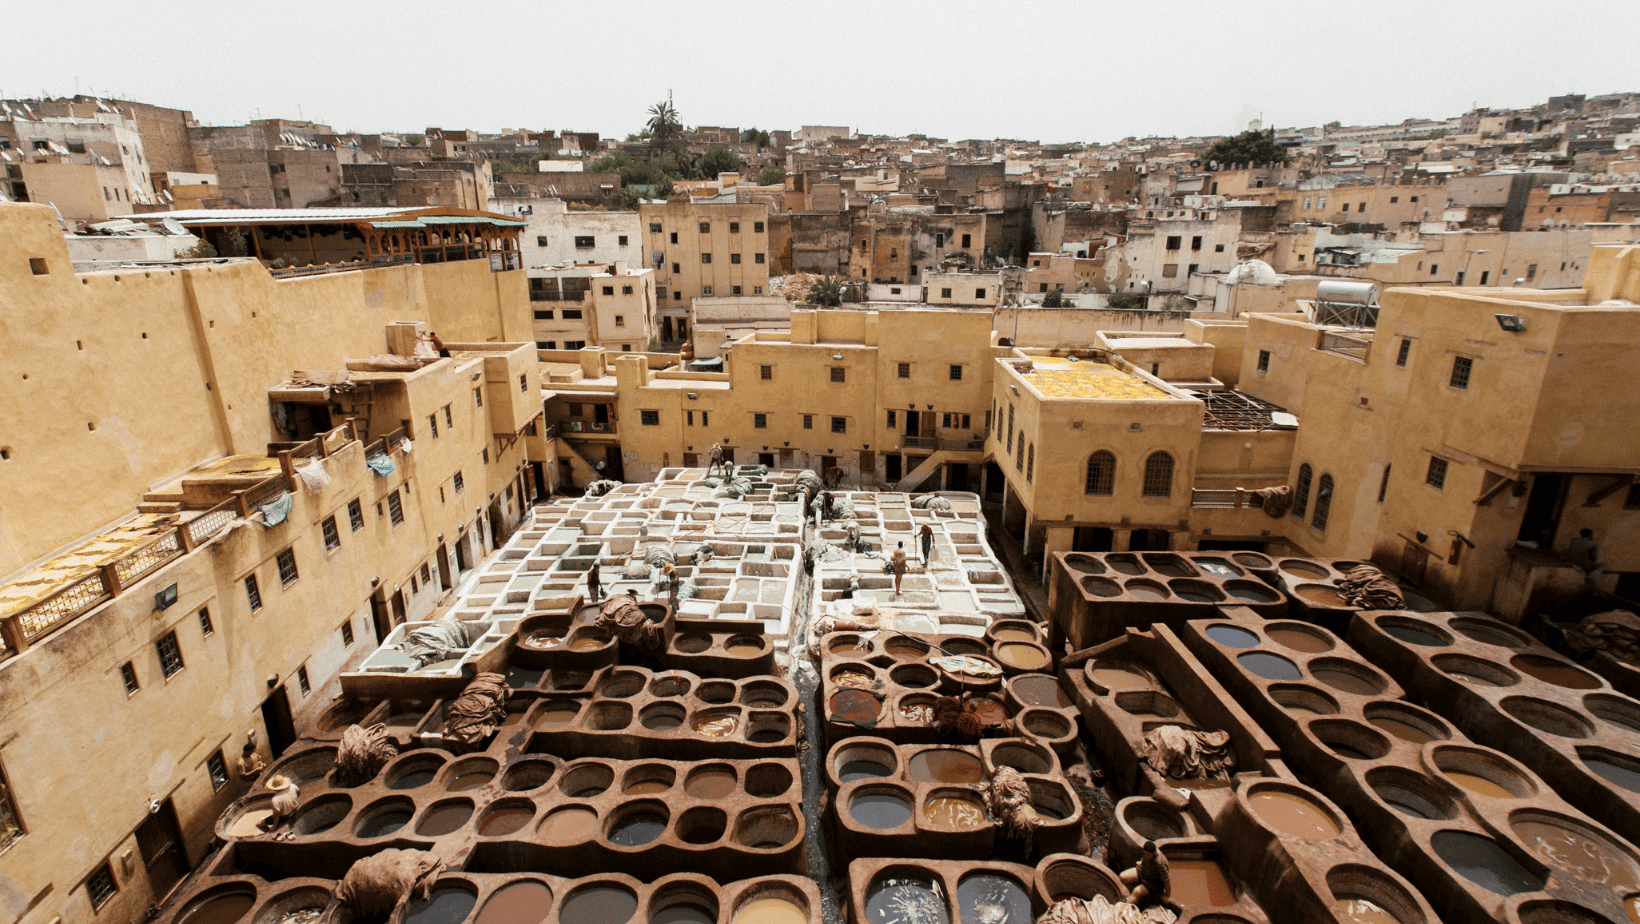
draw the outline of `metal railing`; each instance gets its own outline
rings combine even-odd
[[[1349,357],[1363,362],[1367,360],[1371,345],[1370,340],[1329,331],[1322,331],[1318,337],[1317,349]]]
[[[1192,489],[1191,507],[1214,508],[1238,508],[1246,506],[1257,506],[1260,502],[1256,495],[1242,489]]]

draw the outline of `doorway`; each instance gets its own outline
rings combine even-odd
[[[1166,530],[1148,529],[1133,529],[1130,535],[1129,551],[1166,551],[1169,546],[1170,533]]]
[[[456,562],[458,573],[467,571],[471,566],[467,547],[470,540],[469,534],[464,532],[458,538],[455,547]]]
[[[441,543],[438,547],[436,558],[441,583],[444,590],[454,587],[450,565],[450,558],[447,546]]]
[[[294,743],[297,738],[287,694],[284,685],[279,685],[262,704],[261,711],[272,757],[277,760],[290,745]]]
[[[903,478],[902,457],[899,453],[889,453],[884,455],[885,469],[885,481],[890,485],[895,485]]]
[[[621,449],[618,444],[605,446],[604,459],[605,467],[600,477],[604,479],[619,481],[625,481]]]
[[[956,491],[969,491],[969,467],[967,463],[950,463],[947,467],[947,476],[946,480],[947,490]]]
[[[160,805],[158,811],[150,812],[138,827],[135,833],[140,853],[147,871],[149,882],[157,903],[161,902],[190,870],[173,802],[168,797]]]
[[[1536,542],[1541,549],[1552,550],[1566,481],[1560,473],[1541,473],[1534,476],[1517,539]]]
[[[592,404],[594,415],[594,425],[593,429],[600,431],[607,430],[610,419],[609,408],[608,404]]]
[[[1076,527],[1074,531],[1072,550],[1080,552],[1108,552],[1113,551],[1113,530],[1105,527]]]
[[[378,588],[370,595],[371,616],[377,644],[384,642],[392,630],[392,625],[385,590]]]
[[[771,470],[776,467],[776,457],[774,453],[770,452],[763,452],[758,455],[760,465],[765,466]]]

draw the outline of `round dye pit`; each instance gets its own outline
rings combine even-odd
[[[1338,714],[1339,708],[1335,700],[1319,690],[1308,686],[1286,685],[1284,686],[1272,686],[1269,691],[1272,699],[1287,712],[1301,719],[1310,716],[1326,716]]]
[[[1207,627],[1206,632],[1209,638],[1218,643],[1227,647],[1242,649],[1255,647],[1260,643],[1259,635],[1240,627],[1226,624],[1215,624]]]
[[[415,829],[417,834],[427,836],[440,836],[451,833],[465,824],[472,814],[474,806],[471,801],[463,799],[436,803],[424,812]]]
[[[445,790],[454,792],[474,790],[487,784],[496,776],[498,765],[495,761],[485,759],[460,762],[451,767],[446,776]]]
[[[518,880],[503,886],[495,891],[485,903],[474,924],[540,924],[546,920],[551,909],[553,895],[546,883],[530,880]]]
[[[576,890],[566,897],[560,908],[559,915],[560,924],[623,924],[631,919],[638,906],[638,898],[633,891],[624,886],[611,883],[584,887]]]
[[[700,633],[679,634],[674,641],[674,646],[679,652],[690,654],[703,652],[711,646],[711,640],[710,636]]]
[[[228,835],[232,837],[245,838],[255,837],[266,832],[265,826],[273,816],[273,812],[271,808],[245,810],[237,817],[229,828]]]
[[[1135,667],[1125,662],[1115,661],[1092,661],[1085,667],[1089,679],[1108,690],[1129,690],[1148,689],[1152,684],[1149,676]]]
[[[863,670],[841,670],[832,674],[832,681],[834,685],[861,689],[867,689],[873,686],[875,682],[873,675]]]
[[[852,760],[842,764],[838,768],[839,783],[847,783],[865,779],[888,777],[891,772],[890,767],[874,761],[866,760]]]
[[[432,782],[440,764],[433,762],[426,764],[418,764],[391,778],[388,787],[395,790],[405,790],[414,789]]]
[[[664,811],[657,807],[646,807],[620,815],[611,825],[608,836],[609,842],[622,847],[638,847],[652,842],[660,837],[667,829],[668,819]]]
[[[862,660],[870,658],[873,653],[869,643],[862,645],[860,639],[850,636],[831,645],[829,649],[832,656],[839,658],[851,660]]]
[[[957,902],[961,924],[1009,924],[1013,922],[1028,922],[1032,919],[1030,895],[1022,885],[1011,877],[992,873],[980,873],[968,874],[958,881]]]
[[[1072,701],[1059,685],[1057,678],[1044,675],[1029,675],[1015,678],[1010,684],[1017,699],[1024,705],[1054,708],[1066,708],[1072,705]]]
[[[854,689],[844,689],[833,693],[828,702],[831,720],[840,722],[867,725],[874,725],[881,712],[881,701],[869,691]]]
[[[536,727],[544,729],[558,728],[570,724],[580,712],[581,707],[579,703],[563,703],[555,702],[548,705],[538,713],[536,720]]]
[[[1402,720],[1383,716],[1368,718],[1369,722],[1392,737],[1404,741],[1419,745],[1438,739],[1436,735],[1418,726]]]
[[[516,832],[525,826],[534,815],[534,806],[529,804],[516,804],[503,802],[492,807],[479,821],[478,832],[481,836],[492,837],[508,835]]]
[[[370,815],[357,827],[356,836],[362,839],[383,837],[402,829],[412,818],[412,809],[407,805],[403,807],[395,806]]]
[[[1348,898],[1338,900],[1336,908],[1341,917],[1356,924],[1401,924],[1398,918],[1373,901],[1367,899]]]
[[[1218,603],[1225,600],[1225,594],[1220,591],[1213,585],[1204,581],[1179,579],[1171,581],[1169,586],[1175,596],[1184,602],[1199,603]]]
[[[946,794],[929,798],[924,807],[922,815],[924,822],[934,827],[949,830],[970,830],[984,825],[987,821],[986,811],[976,798],[965,794]]]
[[[1200,570],[1216,577],[1241,577],[1246,573],[1240,568],[1221,558],[1203,558],[1199,557],[1194,559],[1194,563]]]
[[[991,634],[997,642],[1023,642],[1034,643],[1037,639],[1036,634],[1028,629],[1012,627],[994,628]]]
[[[1133,555],[1109,555],[1106,560],[1109,565],[1117,571],[1124,574],[1135,575],[1143,574],[1147,569]]]
[[[477,895],[467,888],[453,887],[436,888],[426,899],[413,899],[409,902],[404,918],[405,924],[459,924],[467,918],[477,901]]]
[[[255,903],[255,893],[250,891],[232,891],[224,893],[220,893],[195,903],[177,917],[177,924],[233,924],[245,916]]]
[[[1365,666],[1338,659],[1315,661],[1310,666],[1312,675],[1318,681],[1338,691],[1355,695],[1372,696],[1382,693],[1387,685]]]
[[[1284,573],[1304,578],[1326,578],[1330,572],[1324,566],[1301,560],[1287,559],[1280,562],[1279,569]]]
[[[1248,800],[1257,816],[1275,830],[1296,837],[1311,839],[1326,839],[1336,837],[1341,833],[1341,828],[1324,809],[1308,798],[1281,790],[1265,790],[1250,796]]]
[[[699,901],[685,899],[672,902],[651,911],[648,924],[716,924],[718,916],[715,906],[710,906]]]
[[[1602,684],[1598,678],[1559,659],[1537,655],[1519,655],[1510,661],[1511,666],[1539,680],[1562,688],[1583,690],[1598,689]]]
[[[684,722],[684,710],[680,705],[669,703],[657,703],[647,707],[640,713],[639,720],[641,725],[647,729],[657,731],[665,731],[677,728]]]
[[[1171,900],[1187,908],[1214,907],[1226,907],[1236,904],[1237,898],[1236,893],[1223,868],[1217,861],[1208,859],[1181,859],[1170,861]]]
[[[1237,655],[1237,661],[1247,671],[1266,680],[1279,681],[1295,681],[1303,678],[1303,673],[1294,662],[1285,657],[1267,652],[1257,651]]]
[[[1640,707],[1627,698],[1600,693],[1586,695],[1583,704],[1588,711],[1599,718],[1631,732],[1640,732]]]
[[[763,640],[753,637],[732,637],[725,646],[726,653],[731,657],[744,658],[752,658],[763,654],[767,647]]]
[[[1449,770],[1442,770],[1443,774],[1462,788],[1476,794],[1492,798],[1515,799],[1515,795],[1503,786],[1488,778],[1475,774]]]
[[[1223,588],[1234,599],[1245,603],[1260,604],[1268,604],[1278,602],[1281,598],[1278,592],[1262,584],[1249,580],[1232,580],[1224,583]]]
[[[849,802],[849,814],[858,822],[867,827],[882,830],[893,829],[912,819],[913,808],[910,798],[901,792],[889,790],[857,792]]]
[[[873,924],[949,924],[949,914],[945,899],[936,883],[930,879],[919,877],[896,877],[881,881],[868,893],[865,905],[866,919]]]
[[[1590,755],[1582,755],[1582,762],[1594,773],[1607,781],[1632,792],[1640,793],[1640,767],[1631,761],[1617,762],[1624,759],[1613,755],[1610,760]]]
[[[737,715],[724,713],[703,715],[696,718],[691,726],[696,733],[705,737],[716,738],[728,737],[734,733],[740,723]]]
[[[1026,670],[1037,670],[1049,662],[1049,655],[1033,644],[1018,642],[1007,642],[996,646],[997,657],[1004,663],[1015,668]]]
[[[911,779],[923,782],[962,783],[977,783],[984,777],[984,765],[978,757],[961,750],[937,748],[921,751],[912,756],[907,764],[907,772]]]
[[[572,806],[553,811],[544,818],[537,829],[537,834],[543,842],[552,845],[569,845],[583,843],[592,839],[598,829],[598,814],[591,809],[577,806]]]
[[[1431,660],[1435,667],[1457,680],[1471,686],[1482,688],[1511,686],[1519,682],[1518,676],[1496,664],[1464,656],[1450,655],[1452,656],[1437,656]]]
[[[1400,618],[1381,618],[1377,623],[1386,633],[1405,643],[1426,647],[1444,647],[1452,642],[1442,631],[1426,623]]]
[[[1126,583],[1124,590],[1127,595],[1142,601],[1160,601],[1169,598],[1169,591],[1161,585],[1150,581],[1133,580]]]
[[[1481,888],[1502,896],[1541,890],[1545,884],[1545,880],[1531,873],[1495,842],[1487,838],[1466,832],[1448,830],[1436,833],[1431,839],[1431,844],[1438,856],[1460,875]]]
[[[1129,802],[1121,809],[1121,816],[1131,830],[1138,834],[1142,840],[1149,841],[1186,836],[1187,829],[1181,815],[1154,800],[1142,799]]]
[[[1564,871],[1586,882],[1607,887],[1624,894],[1640,888],[1640,864],[1608,838],[1576,823],[1545,814],[1523,814],[1511,820],[1511,830],[1521,842],[1551,868]]]
[[[934,699],[931,695],[914,695],[902,697],[898,711],[901,722],[908,725],[933,725],[935,720]]]
[[[790,898],[775,896],[757,897],[739,907],[731,924],[807,924],[808,916],[803,907]]]
[[[1589,738],[1594,732],[1594,726],[1580,714],[1554,703],[1526,697],[1511,697],[1502,701],[1501,706],[1506,713],[1532,728],[1559,737],[1577,739]]]
[[[1511,628],[1495,620],[1466,617],[1452,620],[1449,625],[1471,639],[1491,646],[1513,649],[1525,647],[1530,643],[1530,639]]]
[[[687,795],[698,799],[714,800],[723,798],[734,792],[737,784],[736,772],[729,765],[712,765],[693,770],[686,779],[684,788]]]
[[[1085,555],[1073,554],[1065,557],[1064,561],[1071,569],[1080,572],[1094,574],[1104,573],[1106,569],[1098,560]]]
[[[1253,552],[1239,552],[1231,555],[1232,560],[1241,566],[1253,569],[1266,570],[1273,567],[1273,561],[1267,556]]]
[[[1080,580],[1080,585],[1085,593],[1099,597],[1118,597],[1122,592],[1121,586],[1112,580],[1100,577],[1087,577]]]
[[[1278,627],[1266,627],[1265,632],[1270,639],[1278,644],[1293,650],[1306,653],[1321,653],[1332,650],[1335,646],[1333,642],[1318,631],[1289,625]]]
[[[649,795],[665,792],[672,787],[676,774],[672,768],[663,766],[647,766],[634,769],[626,775],[622,789],[623,795]]]
[[[585,634],[572,639],[569,643],[569,650],[574,651],[589,651],[602,648],[610,644],[610,638],[589,634]]]
[[[1345,607],[1349,605],[1339,592],[1331,586],[1319,584],[1300,584],[1296,589],[1296,594],[1307,603],[1313,606],[1330,607]]]

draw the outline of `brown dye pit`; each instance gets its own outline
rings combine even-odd
[[[416,828],[416,834],[431,836],[439,836],[451,833],[461,827],[471,816],[473,809],[472,803],[465,801],[455,801],[433,806],[423,816]]]
[[[1281,791],[1266,791],[1250,796],[1249,801],[1257,815],[1274,829],[1292,836],[1310,839],[1326,839],[1339,836],[1341,829],[1328,814],[1313,802],[1298,795]]]
[[[1168,592],[1157,587],[1146,583],[1133,582],[1126,586],[1127,594],[1137,599],[1149,601],[1158,601],[1166,599]]]
[[[1340,899],[1336,907],[1342,917],[1357,924],[1401,924],[1399,919],[1374,902],[1366,899]]]
[[[567,807],[553,812],[546,816],[538,827],[537,834],[546,844],[563,845],[582,843],[592,838],[598,828],[598,816],[593,810],[581,807]]]
[[[856,671],[843,671],[833,676],[832,681],[835,685],[863,689],[873,686],[874,680],[871,675]]]
[[[1020,677],[1013,682],[1014,693],[1024,705],[1065,708],[1072,705],[1072,701],[1059,685],[1056,678],[1047,676]]]
[[[1316,585],[1301,585],[1297,590],[1300,597],[1314,604],[1333,607],[1340,607],[1348,605],[1344,599],[1336,590]]]
[[[273,814],[271,809],[249,810],[241,814],[235,821],[228,832],[230,836],[243,838],[254,837],[263,833],[263,826]]]
[[[1343,692],[1361,695],[1375,695],[1381,692],[1381,687],[1367,679],[1346,671],[1333,669],[1313,670],[1313,676],[1326,685]]]
[[[925,645],[904,640],[890,640],[886,646],[886,650],[889,655],[897,659],[910,660],[921,660],[929,650]]]
[[[1379,729],[1396,738],[1420,745],[1437,739],[1435,735],[1409,723],[1384,717],[1369,717],[1368,721]]]
[[[697,733],[707,737],[726,737],[733,734],[738,724],[737,717],[730,715],[720,715],[697,718],[694,722],[692,727]]]
[[[1007,719],[1006,708],[1000,703],[986,698],[973,702],[972,714],[983,724],[989,726],[1002,725]]]
[[[478,833],[482,836],[497,836],[514,833],[524,826],[534,815],[534,808],[522,807],[506,807],[490,811],[481,821]]]
[[[992,631],[993,637],[999,642],[1036,642],[1035,634],[1027,630],[1018,628],[1003,628]]]
[[[1266,635],[1272,640],[1292,650],[1309,653],[1319,653],[1331,650],[1334,646],[1330,641],[1317,634],[1302,630],[1289,628],[1266,629]]]
[[[1515,820],[1511,825],[1514,834],[1535,854],[1552,868],[1563,870],[1587,882],[1607,886],[1625,893],[1640,887],[1640,865],[1604,838],[1590,835],[1546,819]]]
[[[722,798],[735,791],[737,779],[733,770],[727,769],[706,768],[697,770],[686,779],[684,789],[687,794],[698,799],[713,800]]]
[[[747,642],[741,642],[739,643],[731,644],[726,648],[726,652],[731,656],[738,657],[754,657],[764,653],[762,644]]]
[[[664,792],[671,788],[669,784],[660,780],[644,780],[627,785],[622,791],[628,795],[646,795]]]
[[[255,894],[248,892],[233,892],[228,894],[220,895],[197,904],[178,917],[178,924],[232,924],[242,918],[251,908],[255,902]]]
[[[985,810],[974,798],[963,796],[942,796],[929,799],[924,808],[923,815],[925,821],[933,826],[956,830],[968,830],[985,824],[987,819]]]
[[[631,919],[637,909],[638,897],[627,887],[611,884],[580,889],[570,895],[562,904],[559,915],[560,924],[622,924]]]
[[[575,651],[584,651],[602,648],[607,644],[607,640],[594,637],[582,637],[572,641],[569,646],[570,650]]]
[[[789,899],[778,897],[765,897],[748,902],[738,910],[732,920],[732,924],[807,924],[808,916],[801,907]]]
[[[1492,679],[1463,671],[1455,667],[1445,667],[1445,672],[1454,678],[1470,685],[1480,687],[1499,687],[1504,685]]]
[[[906,703],[902,705],[899,710],[901,718],[907,723],[923,725],[930,725],[934,723],[935,715],[933,706],[929,704]]]
[[[1186,907],[1226,907],[1236,904],[1235,892],[1220,864],[1212,860],[1175,860],[1170,863],[1170,876],[1171,896],[1174,901]]]
[[[487,769],[478,769],[464,772],[454,777],[445,788],[449,791],[455,792],[472,790],[486,785],[494,776],[494,771]]]
[[[1146,689],[1151,686],[1150,679],[1144,674],[1136,670],[1119,666],[1111,665],[1107,666],[1096,666],[1089,672],[1094,681],[1110,690],[1123,690]]]
[[[997,649],[997,655],[1003,662],[1012,666],[1029,670],[1038,668],[1046,664],[1049,660],[1048,656],[1032,645],[1012,642],[999,645]]]
[[[573,721],[580,710],[580,706],[573,704],[550,706],[541,713],[537,722],[538,726],[549,726],[566,725]]]
[[[1444,775],[1463,788],[1475,793],[1491,797],[1511,799],[1516,798],[1514,794],[1495,782],[1477,775],[1449,770],[1443,770]]]
[[[1106,562],[1121,573],[1132,575],[1143,574],[1146,569],[1136,560],[1130,556],[1114,556],[1107,556]]]
[[[484,905],[474,924],[539,924],[546,920],[551,906],[552,892],[544,883],[526,880],[510,883],[497,890]]]
[[[1595,689],[1601,686],[1600,681],[1591,675],[1565,664],[1557,659],[1536,655],[1520,655],[1511,660],[1510,664],[1517,669],[1547,683],[1570,689]]]
[[[875,722],[881,711],[881,703],[875,696],[863,690],[850,689],[836,691],[829,699],[831,714],[838,721],[853,723],[866,723]]]
[[[1315,564],[1299,560],[1283,560],[1279,566],[1280,570],[1289,574],[1314,578],[1325,578],[1329,572],[1323,567]]]
[[[835,657],[855,660],[868,658],[872,655],[869,648],[845,644],[833,646],[830,650]]]
[[[983,764],[978,757],[961,750],[949,749],[929,749],[917,753],[907,762],[907,772],[912,779],[923,782],[966,783],[977,783],[984,777]]]

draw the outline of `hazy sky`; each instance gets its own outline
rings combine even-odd
[[[1581,0],[1571,5],[1522,0],[1377,0],[1365,3],[1218,0],[1037,2],[788,0],[650,3],[309,0],[209,4],[124,0],[8,1],[0,57],[0,96],[96,93],[190,110],[205,124],[239,124],[253,117],[303,117],[345,130],[418,132],[429,126],[494,131],[503,127],[592,130],[618,138],[641,127],[647,107],[671,91],[684,124],[776,128],[835,123],[874,133],[921,132],[942,137],[1109,141],[1132,135],[1229,134],[1262,112],[1266,125],[1362,124],[1454,116],[1476,105],[1527,106],[1554,94],[1640,90],[1633,42],[1640,31],[1640,0]]]

